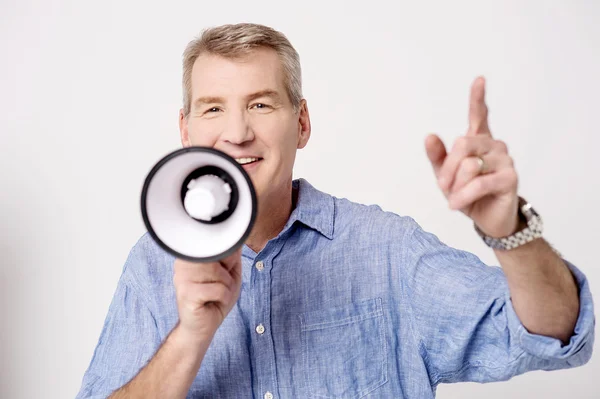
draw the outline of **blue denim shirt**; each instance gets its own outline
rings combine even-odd
[[[473,254],[449,247],[421,228],[412,218],[382,211],[379,207],[358,204],[320,192],[303,179],[294,181],[294,188],[299,190],[297,205],[283,230],[257,254],[245,245],[243,249],[243,282],[239,300],[216,333],[187,398],[266,398],[317,398],[434,398],[437,384],[465,381],[485,382],[505,380],[534,369],[551,370],[579,366],[590,360],[594,339],[594,320],[593,304],[587,280],[579,270],[567,262],[578,282],[581,304],[575,332],[565,347],[556,339],[530,334],[520,322],[511,304],[506,280],[501,268],[485,265]],[[104,398],[130,380],[149,360],[179,320],[172,279],[174,258],[159,248],[146,234],[133,248],[126,262],[97,345],[77,398]]]

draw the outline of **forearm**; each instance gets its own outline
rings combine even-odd
[[[547,242],[541,238],[509,251],[496,250],[495,253],[503,269],[508,281],[513,306],[521,322],[530,333],[558,338],[564,343],[568,342],[573,333],[579,312],[579,299],[577,283],[564,261],[555,253]]]
[[[212,337],[207,339],[201,339],[186,336],[183,330],[176,326],[172,331],[151,360],[131,381],[111,395],[111,399],[125,398],[129,399],[140,398],[185,398],[194,379],[197,374]]]

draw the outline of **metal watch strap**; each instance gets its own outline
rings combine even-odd
[[[509,236],[498,238],[488,236],[474,224],[474,226],[477,232],[486,244],[491,248],[503,250],[510,250],[519,247],[536,239],[542,237],[543,225],[542,218],[524,198],[519,197],[519,207],[520,217],[524,217],[527,222],[527,227]]]

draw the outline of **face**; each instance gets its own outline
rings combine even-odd
[[[191,97],[191,109],[187,119],[180,111],[180,129],[183,146],[204,146],[221,150],[241,163],[253,182],[259,199],[276,199],[290,190],[293,166],[297,149],[305,147],[310,135],[310,123],[306,101],[302,101],[300,109],[295,111],[285,89],[283,69],[276,51],[261,48],[242,60],[232,60],[213,55],[202,55],[195,62],[192,72]]]

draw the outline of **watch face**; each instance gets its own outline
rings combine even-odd
[[[527,202],[524,198],[520,197],[519,198],[519,204],[522,215],[524,215],[527,221],[531,220],[534,216],[539,216],[537,212],[535,210],[530,203]]]

